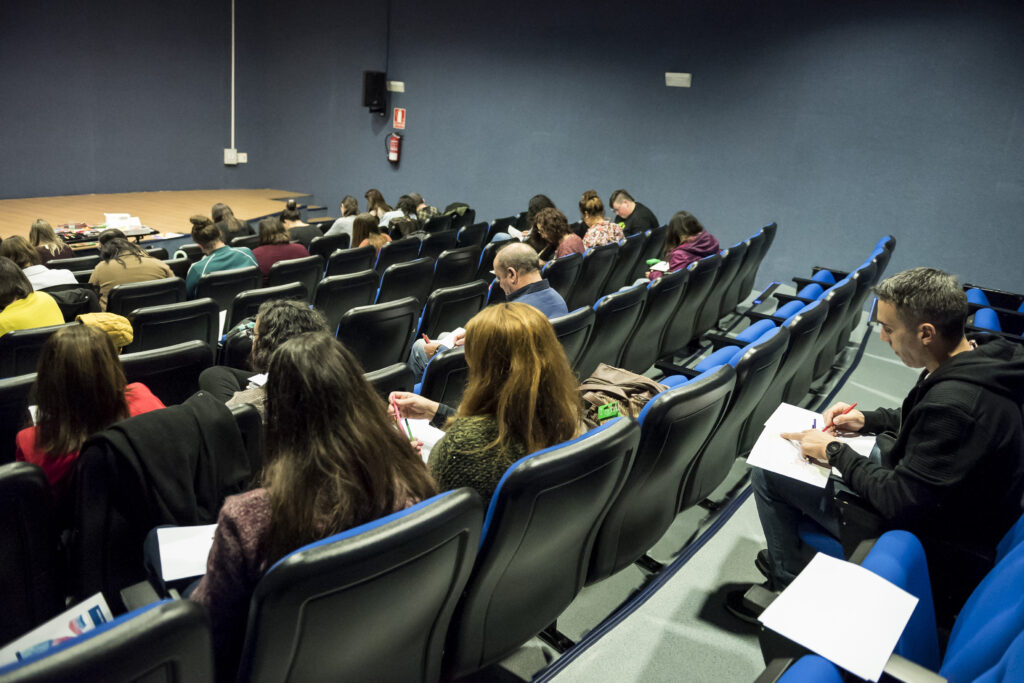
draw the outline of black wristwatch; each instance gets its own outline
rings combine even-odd
[[[830,441],[826,447],[826,454],[830,463],[833,463],[835,459],[842,450],[844,445],[839,441]]]

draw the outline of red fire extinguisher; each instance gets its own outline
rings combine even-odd
[[[400,159],[400,152],[402,136],[399,134],[394,132],[387,137],[387,149],[388,161],[394,164],[398,163]]]

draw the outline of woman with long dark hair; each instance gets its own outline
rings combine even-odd
[[[269,282],[269,272],[272,265],[278,261],[302,258],[309,255],[308,250],[300,243],[291,243],[288,233],[278,217],[270,217],[259,221],[259,245],[252,250],[263,276],[264,286]]]
[[[254,235],[254,231],[248,223],[237,218],[230,207],[223,203],[215,203],[211,209],[211,216],[213,221],[218,227],[222,234],[222,239],[228,245],[234,237]]]
[[[566,217],[561,211],[551,208],[540,210],[536,217],[534,231],[539,238],[543,246],[540,252],[540,258],[542,262],[574,253],[583,253],[585,249],[582,239],[571,231]]]
[[[108,334],[96,327],[85,325],[73,325],[57,330],[44,344],[39,358],[36,383],[38,411],[36,425],[19,431],[16,438],[16,459],[39,465],[46,475],[57,498],[61,500],[66,492],[68,475],[83,443],[88,437],[127,417],[162,408],[164,404],[142,383],[127,384],[117,352]]]
[[[89,282],[99,289],[101,309],[106,310],[108,295],[114,286],[121,284],[151,281],[175,276],[166,263],[149,255],[141,247],[125,238],[119,230],[107,230],[100,234],[100,261],[93,270]]]
[[[251,596],[259,580],[273,563],[301,546],[396,512],[435,494],[435,485],[421,458],[387,415],[385,405],[363,376],[363,372],[354,356],[329,333],[307,333],[286,341],[271,354],[266,391],[266,433],[261,488],[227,499],[221,510],[206,573],[190,597],[209,609],[219,673],[232,681],[243,641]]]
[[[698,220],[691,213],[684,211],[678,211],[670,220],[667,227],[663,259],[669,263],[669,272],[681,269],[700,259],[720,251],[720,244],[714,236],[707,232]],[[661,271],[648,271],[648,278],[654,280],[661,276]]]

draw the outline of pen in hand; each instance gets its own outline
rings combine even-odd
[[[838,415],[846,415],[855,408],[859,403],[855,402]],[[823,433],[827,431],[835,425],[832,423],[830,423],[822,428]]]

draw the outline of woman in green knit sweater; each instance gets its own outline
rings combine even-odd
[[[441,491],[466,486],[474,487],[487,503],[508,467],[525,455],[571,439],[582,432],[582,406],[575,378],[562,347],[548,319],[534,307],[520,303],[492,305],[479,313],[466,325],[466,359],[469,370],[467,387],[454,418],[448,421],[446,434],[430,452],[429,467]],[[404,415],[416,404],[430,404],[426,415],[422,406],[408,417],[434,417],[445,414],[444,408],[414,395],[402,394],[395,397]]]

